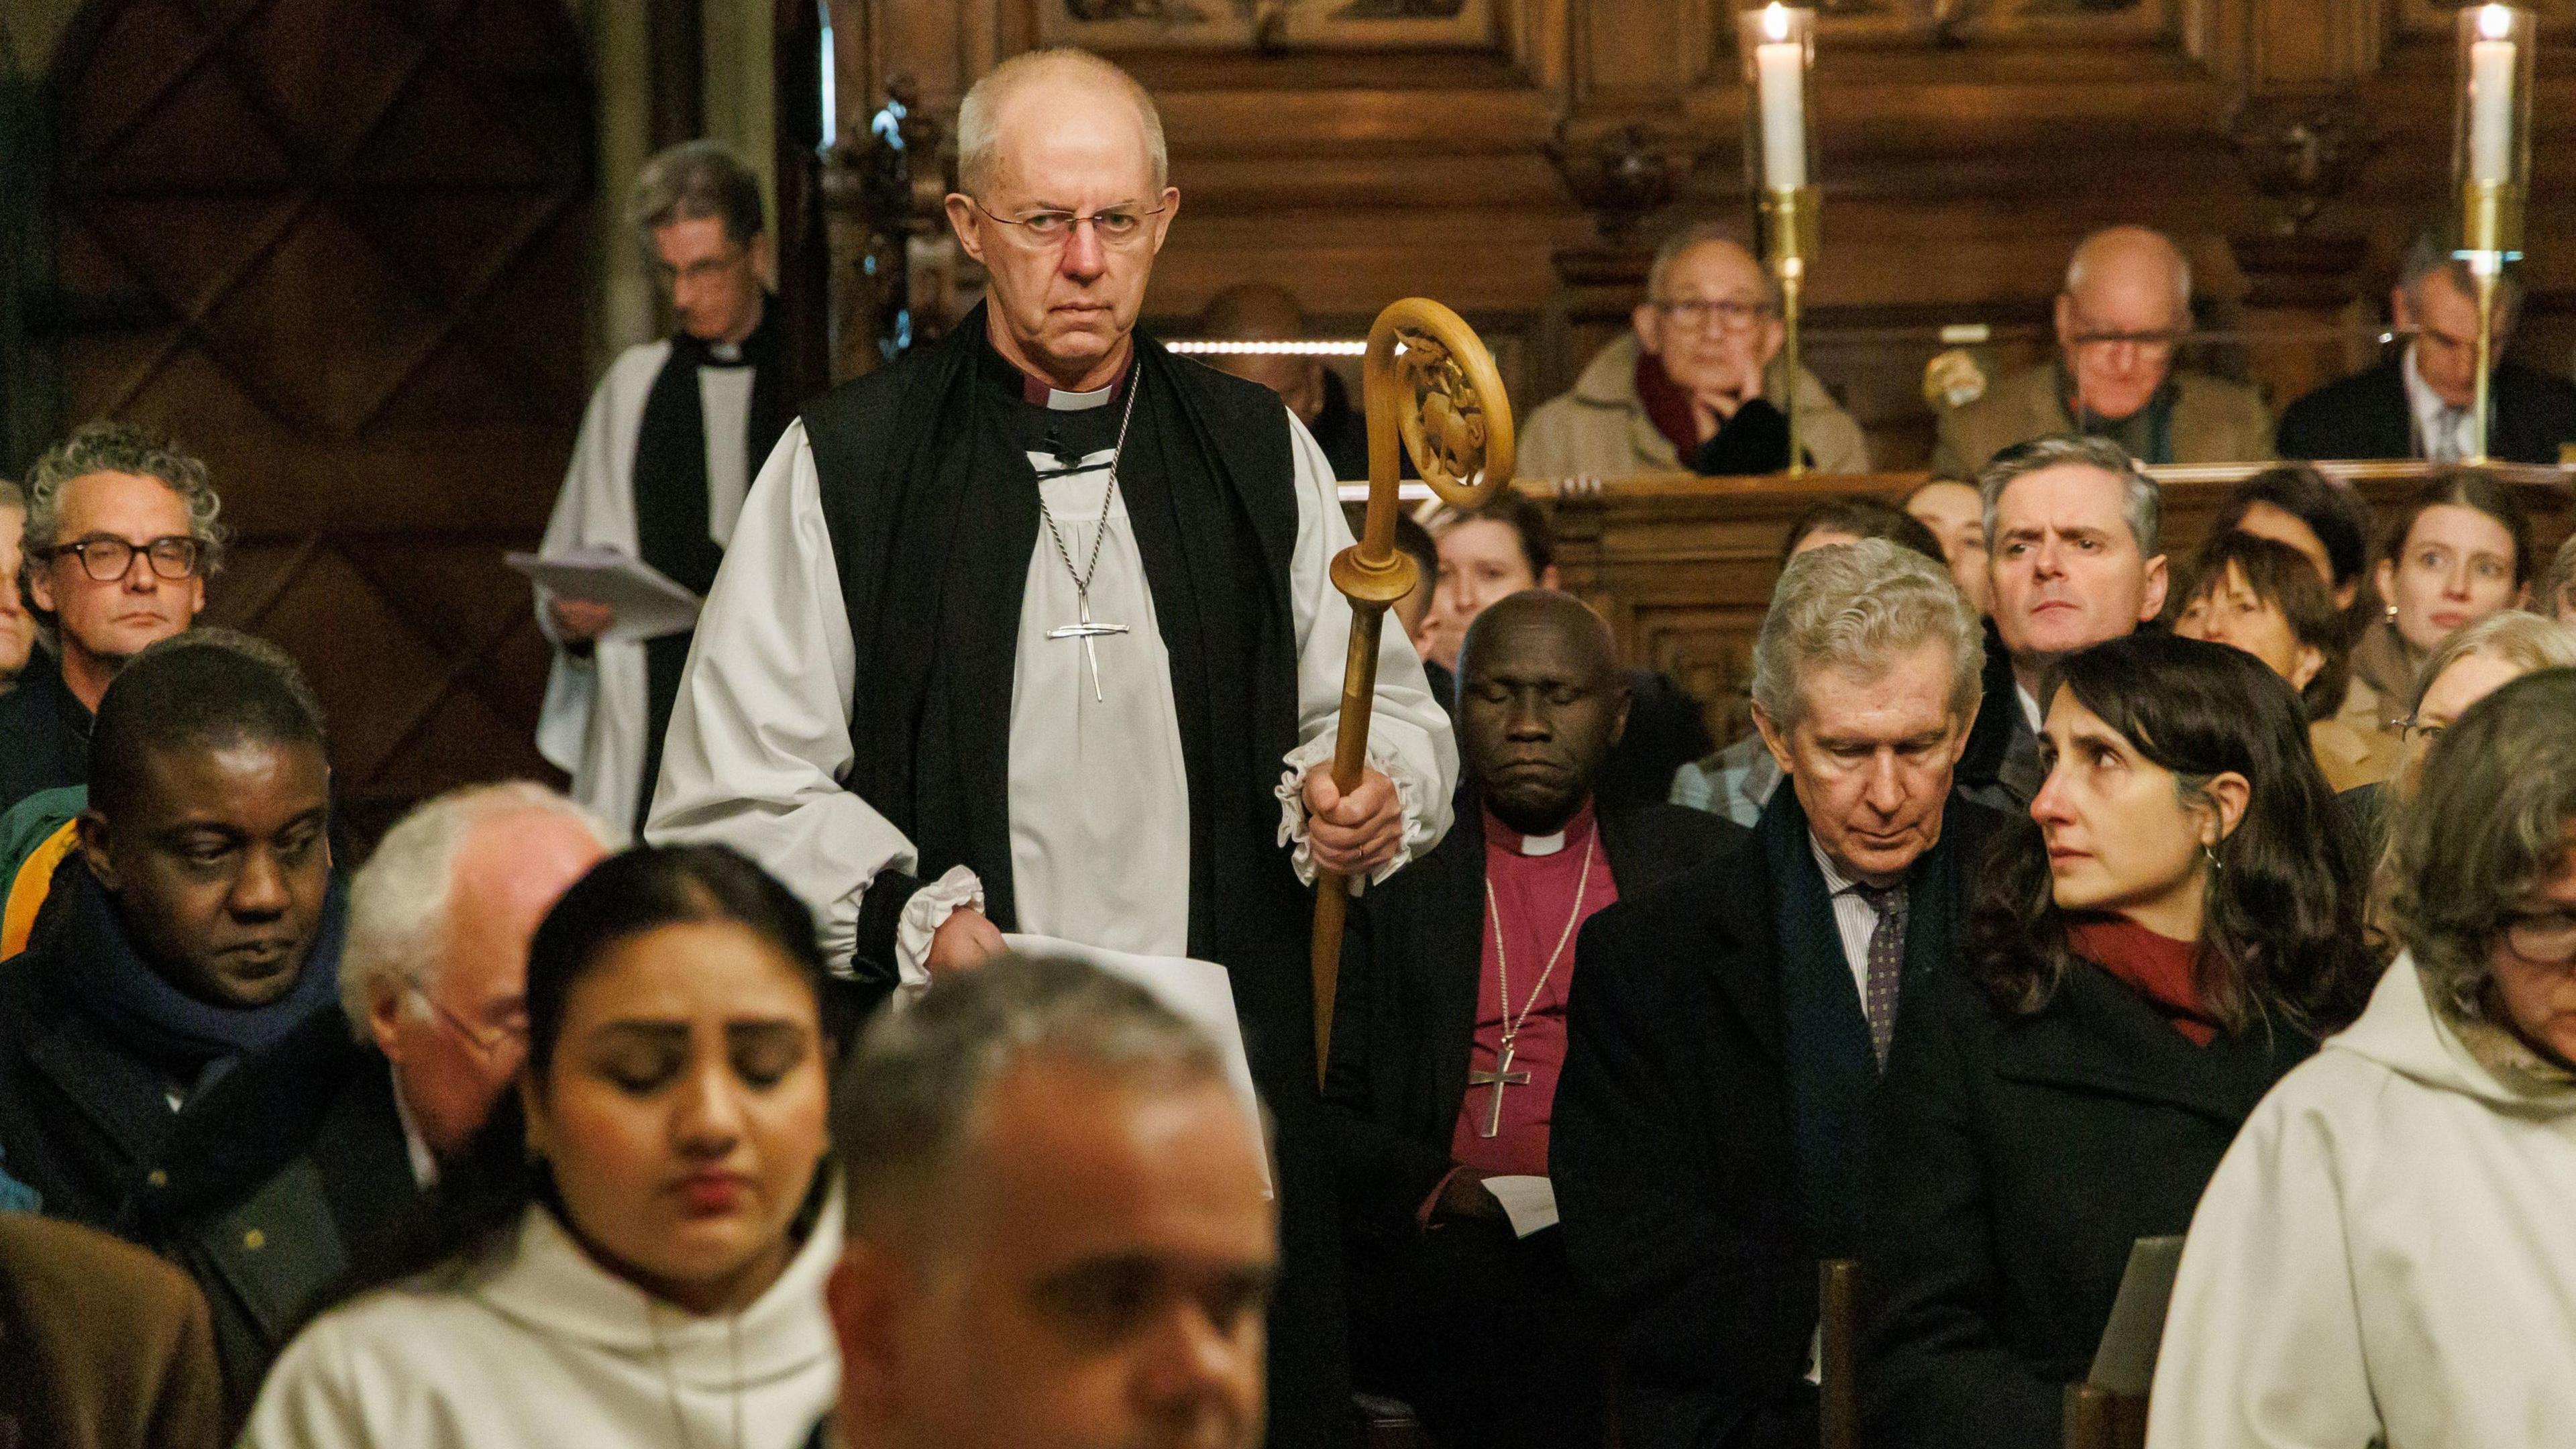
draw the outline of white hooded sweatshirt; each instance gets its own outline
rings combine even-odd
[[[2161,1346],[2150,1411],[2148,1449],[2523,1449],[2576,1445],[2576,1084],[2502,1036],[2480,1051],[2432,1008],[2411,958],[2401,956],[2379,984],[2362,1018],[2276,1085],[2245,1124],[2208,1187],[2192,1224]]]

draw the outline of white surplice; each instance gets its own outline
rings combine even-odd
[[[819,911],[827,951],[837,967],[851,961],[861,895],[880,870],[918,871],[916,846],[841,781],[848,775],[856,651],[821,507],[815,463],[800,423],[791,426],[761,472],[702,615],[670,728],[648,833],[655,842],[722,841],[758,860]],[[1128,633],[1098,638],[1099,698],[1083,642],[1044,636],[1080,617],[1074,581],[1042,523],[1027,570],[1011,698],[1008,793],[1017,930],[1147,955],[1187,954],[1190,855],[1188,789],[1166,655],[1122,493],[1089,590],[1093,621],[1129,625]],[[1291,562],[1300,745],[1281,762],[1282,846],[1309,879],[1304,816],[1290,783],[1334,748],[1351,613],[1327,577],[1331,559],[1352,541],[1325,455],[1291,416],[1299,524]],[[1384,631],[1369,757],[1396,785],[1406,818],[1403,846],[1378,878],[1429,849],[1447,831],[1457,760],[1449,725],[1402,630]],[[1088,563],[1106,482],[1106,450],[1059,478],[1053,456],[1030,455],[1075,567]],[[981,883],[961,866],[916,893],[898,928],[898,964],[907,987],[918,987],[929,934],[957,905],[981,901]]]
[[[642,643],[600,641],[584,656],[565,650],[547,615],[548,591],[537,589],[538,625],[557,646],[536,734],[541,755],[572,776],[572,792],[622,844],[630,835],[642,798],[648,708],[645,651]],[[630,348],[614,362],[592,395],[540,553],[549,558],[592,546],[641,557],[633,485],[637,442],[646,399],[672,351],[668,339]],[[699,368],[705,436],[710,535],[720,547],[729,540],[744,504],[749,478],[747,438],[754,370],[748,367]]]

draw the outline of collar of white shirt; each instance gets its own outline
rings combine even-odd
[[[2410,342],[2401,359],[2401,373],[2415,425],[2415,442],[2419,456],[2432,456],[2435,441],[2447,430],[2455,434],[2466,428],[2466,410],[2451,415],[2450,406],[2422,378],[2417,365],[2414,345]],[[2466,456],[2465,439],[2454,436],[2451,440],[2455,456]]]
[[[436,1156],[420,1131],[404,1094],[397,1069],[392,1081],[392,1094],[399,1123],[404,1136],[409,1165],[417,1187],[426,1192],[437,1185],[439,1172]]]
[[[2040,704],[2032,692],[2016,683],[2014,687],[2016,698],[2034,737],[2041,732],[2043,725],[2043,716]]]

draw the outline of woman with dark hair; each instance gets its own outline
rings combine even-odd
[[[514,1112],[497,1114],[477,1162],[521,1146],[532,1166],[501,1188],[471,1192],[433,1267],[325,1313],[296,1338],[266,1383],[242,1442],[266,1449],[513,1449],[563,1445],[788,1448],[805,1444],[833,1400],[838,1362],[819,1294],[840,1252],[837,1197],[820,1185],[827,1110],[822,961],[809,913],[786,889],[730,849],[705,846],[630,851],[599,864],[555,904],[531,942],[527,988],[528,1048]]]
[[[2330,787],[2338,793],[2384,780],[2395,765],[2399,741],[2374,729],[2364,732],[2339,718],[2350,682],[2345,622],[2307,561],[2288,545],[2249,532],[2212,533],[2193,562],[2187,590],[2175,597],[2173,632],[2181,637],[2228,645],[2252,654],[2282,676],[2299,694],[2308,719],[2311,748]]]
[[[2241,532],[2291,546],[2316,569],[2337,610],[2350,611],[2357,602],[2367,569],[2371,526],[2367,507],[2350,488],[2333,482],[2309,464],[2295,463],[2269,468],[2242,481],[2230,491],[2211,520],[2209,537]]]
[[[2576,1235],[2565,1230],[2576,1183],[2576,729],[2576,671],[2555,668],[2508,683],[2471,708],[2436,741],[2394,826],[2388,916],[2403,947],[2356,1023],[2283,1081],[2253,1115],[2219,1167],[2191,1226],[2158,1363],[2149,1423],[2153,1449],[2427,1449],[2576,1444]]]
[[[2390,529],[2374,581],[2385,612],[2362,631],[2352,652],[2355,677],[2375,692],[2380,702],[2380,729],[2397,732],[2424,663],[2451,635],[2504,609],[2523,607],[2536,564],[2529,519],[2512,486],[2482,472],[2454,469],[2429,482]]]
[[[1908,996],[1876,1107],[1863,1276],[1871,1302],[1860,1373],[1867,1438],[1904,1449],[2053,1449],[2062,1442],[2063,1388],[2086,1376],[2136,1238],[2182,1233],[2208,1174],[2264,1091],[2357,1008],[2368,981],[2359,939],[2358,876],[2340,832],[2322,828],[2331,799],[2308,748],[2304,712],[2282,679],[2246,653],[2209,643],[2146,633],[2094,646],[2062,660],[2047,687],[2041,750],[2049,771],[2024,824],[1989,851],[1962,970],[1933,977]]]

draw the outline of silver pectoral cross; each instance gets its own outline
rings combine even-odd
[[[1097,658],[1095,641],[1097,637],[1129,633],[1129,626],[1122,624],[1096,623],[1091,619],[1087,591],[1078,591],[1079,615],[1077,623],[1058,627],[1049,631],[1046,637],[1050,639],[1080,639],[1094,678],[1095,700],[1105,702]]]
[[[1468,1077],[1470,1087],[1490,1087],[1491,1091],[1484,1122],[1479,1130],[1479,1137],[1491,1139],[1499,1135],[1504,1093],[1506,1086],[1529,1084],[1532,1074],[1526,1070],[1512,1071],[1515,1047],[1509,1040],[1501,1044],[1494,1071],[1488,1072],[1471,1072]]]

